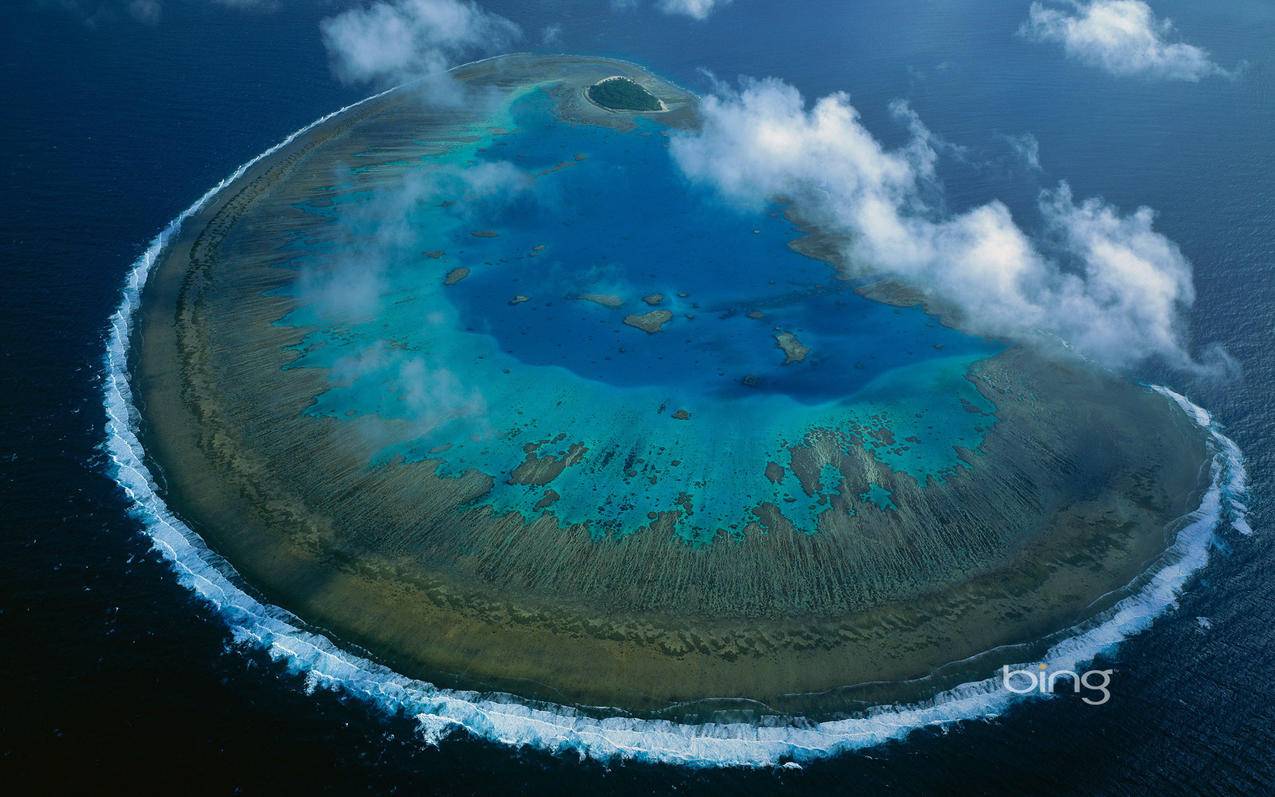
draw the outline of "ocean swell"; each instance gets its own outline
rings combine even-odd
[[[1004,690],[998,676],[964,684],[913,704],[879,706],[853,718],[821,722],[720,723],[690,724],[618,716],[599,719],[568,707],[535,704],[442,688],[398,674],[381,665],[341,649],[325,636],[305,630],[303,622],[285,609],[258,601],[237,584],[233,569],[167,507],[149,470],[137,433],[139,421],[129,382],[128,355],[135,314],[149,271],[185,221],[248,169],[314,127],[355,106],[348,106],[299,130],[240,167],[168,224],[153,240],[128,273],[120,304],[111,321],[104,358],[105,447],[110,472],[130,501],[130,511],[176,572],[179,582],[213,605],[239,641],[255,644],[306,677],[310,686],[337,688],[391,711],[404,711],[417,718],[423,738],[432,743],[460,729],[487,740],[607,759],[618,757],[699,766],[765,766],[807,760],[902,738],[915,729],[999,715],[1013,702],[1032,698]],[[1240,451],[1206,412],[1177,393],[1159,386],[1152,388],[1174,402],[1208,432],[1212,479],[1199,507],[1187,519],[1172,546],[1144,576],[1135,592],[1052,646],[1042,661],[1049,670],[1080,670],[1095,657],[1149,626],[1157,616],[1172,608],[1191,575],[1207,563],[1213,532],[1224,521],[1241,534],[1252,533],[1246,520],[1246,477]]]

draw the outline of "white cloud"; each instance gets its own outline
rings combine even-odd
[[[39,5],[57,8],[78,16],[85,25],[95,29],[99,25],[116,19],[122,11],[135,21],[144,25],[155,26],[162,21],[164,5],[160,0],[46,0]],[[277,0],[208,0],[213,4],[230,8],[265,11],[277,9]]]
[[[554,23],[547,26],[542,29],[541,36],[541,44],[545,46],[559,46],[562,42],[563,28],[561,24]]]
[[[715,10],[729,4],[730,0],[660,0],[659,5],[660,10],[667,14],[674,14],[688,16],[698,20],[704,20]]]
[[[460,0],[388,0],[349,10],[320,22],[323,40],[337,77],[350,83],[369,82],[393,83],[424,77],[446,82],[443,76],[456,59],[479,53],[492,52],[506,48],[522,34],[518,26],[506,18],[487,12],[474,3]]]
[[[452,263],[421,265],[426,232],[419,221],[419,210],[448,202],[448,212],[464,224],[511,203],[540,201],[534,177],[510,162],[486,162],[468,168],[454,167],[404,173],[399,183],[378,185],[373,191],[354,190],[348,171],[339,172],[333,181],[349,190],[350,206],[337,217],[332,253],[303,264],[293,287],[297,307],[325,323],[340,326],[366,324],[381,315],[389,304],[402,296],[394,292],[393,269],[432,267],[439,282]],[[350,386],[364,379],[375,379],[379,389],[397,396],[398,407],[414,433],[421,434],[461,418],[480,424],[487,407],[482,391],[468,385],[443,363],[377,341],[336,359],[327,378],[333,387]],[[442,317],[431,313],[420,319],[423,324],[441,324]]]
[[[363,323],[379,314],[387,297],[387,272],[405,259],[419,258],[423,231],[414,219],[421,207],[436,206],[445,200],[453,204],[451,213],[463,219],[520,201],[537,202],[533,178],[510,162],[487,162],[468,168],[452,167],[430,172],[410,172],[398,184],[384,187],[355,203],[340,217],[336,254],[306,266],[296,278],[297,303],[311,308],[323,321],[336,324]],[[342,183],[347,178],[338,174],[335,182]]]
[[[1002,135],[1001,137],[1028,168],[1034,171],[1041,170],[1039,141],[1031,132],[1016,135]]]
[[[279,5],[278,0],[212,0],[216,4],[231,8],[256,10],[261,11],[274,11],[278,9]]]
[[[1211,75],[1228,73],[1210,60],[1207,51],[1188,43],[1167,41],[1174,31],[1170,20],[1158,20],[1149,5],[1142,0],[1090,0],[1086,2],[1071,2],[1066,8],[1050,7],[1038,2],[1031,4],[1028,19],[1019,30],[1020,34],[1032,39],[1061,43],[1069,56],[1117,75],[1125,76],[1134,75],[1171,80],[1197,81]]]
[[[144,24],[153,25],[158,24],[162,11],[161,4],[156,0],[131,0],[128,5],[128,9],[131,16],[136,20]]]
[[[487,409],[485,397],[479,389],[465,385],[457,374],[445,366],[433,365],[420,356],[392,350],[382,341],[376,341],[353,354],[341,357],[334,362],[329,374],[330,385],[348,386],[366,378],[375,378],[380,391],[397,397],[396,411],[403,413],[415,434],[425,434],[452,421],[485,416]]]
[[[775,79],[746,82],[738,93],[704,98],[701,130],[676,136],[671,143],[673,157],[691,179],[709,184],[734,201],[757,207],[777,196],[788,197],[803,216],[825,230],[846,236],[845,260],[868,273],[893,277],[960,311],[963,325],[975,332],[1048,345],[1062,344],[1109,367],[1129,367],[1153,358],[1192,372],[1205,369],[1189,355],[1181,332],[1181,314],[1194,300],[1191,266],[1177,246],[1153,228],[1154,213],[1146,207],[1125,215],[1099,198],[1077,202],[1066,183],[1042,194],[1039,207],[1048,235],[1038,242],[1020,228],[1005,205],[996,200],[959,214],[944,213],[925,200],[938,192],[935,148],[923,123],[904,107],[899,112],[913,134],[905,146],[887,150],[863,125],[845,93],[826,96],[808,108],[797,89]]]

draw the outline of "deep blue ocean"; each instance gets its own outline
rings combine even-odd
[[[933,131],[968,154],[941,164],[947,204],[956,211],[999,197],[1029,229],[1038,192],[1066,178],[1078,197],[1101,196],[1127,211],[1144,204],[1159,211],[1157,225],[1194,262],[1197,299],[1189,318],[1195,344],[1220,343],[1241,363],[1243,377],[1230,383],[1193,382],[1175,373],[1144,373],[1209,409],[1243,450],[1252,484],[1251,537],[1219,536],[1212,558],[1172,612],[1117,650],[1111,702],[1097,709],[1069,697],[1019,706],[1003,716],[788,770],[700,771],[626,763],[606,765],[458,738],[423,746],[410,721],[305,685],[261,652],[235,648],[221,619],[179,585],[138,527],[103,463],[102,354],[108,324],[129,266],[160,228],[234,168],[299,127],[370,92],[333,79],[317,23],[343,7],[336,2],[280,2],[273,11],[245,11],[202,0],[168,0],[156,26],[138,24],[115,2],[20,2],[0,23],[0,143],[4,172],[0,206],[0,679],[0,778],[14,793],[178,789],[189,792],[615,793],[1271,793],[1275,788],[1275,548],[1269,533],[1275,511],[1275,135],[1275,5],[1259,0],[1210,4],[1160,1],[1154,8],[1227,68],[1246,63],[1238,78],[1186,83],[1116,78],[1014,35],[1029,4],[999,0],[736,1],[703,23],[663,15],[648,6],[617,14],[605,0],[484,2],[523,27],[526,47],[538,49],[544,27],[562,26],[553,50],[627,57],[694,91],[740,75],[781,77],[812,97],[844,89],[878,139],[895,144],[907,136],[887,106],[904,97]],[[1004,138],[1026,132],[1038,138],[1042,170],[1024,170]]]

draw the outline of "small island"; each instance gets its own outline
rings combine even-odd
[[[588,88],[586,94],[589,100],[598,105],[609,110],[649,112],[666,110],[663,103],[652,93],[632,79],[621,76],[611,76],[599,81]]]
[[[809,350],[793,333],[782,331],[775,334],[776,345],[785,353],[785,365],[803,361],[807,355]]]
[[[630,326],[640,329],[649,334],[653,334],[659,332],[664,324],[671,320],[673,316],[672,312],[667,310],[656,310],[643,314],[632,314],[625,317],[623,323]]]
[[[470,273],[470,269],[466,267],[458,267],[449,271],[444,278],[445,285],[453,285],[465,279]]]

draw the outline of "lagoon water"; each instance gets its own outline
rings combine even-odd
[[[976,450],[996,409],[965,376],[970,366],[1001,347],[943,326],[918,307],[898,308],[864,298],[828,264],[796,253],[787,244],[801,235],[777,208],[733,208],[708,191],[690,190],[668,154],[667,129],[646,118],[632,131],[558,122],[548,93],[535,89],[502,106],[476,141],[408,168],[404,176],[313,212],[333,215],[346,234],[341,243],[296,241],[290,248],[296,277],[284,291],[302,305],[277,323],[311,329],[288,368],[325,368],[329,385],[307,412],[344,421],[368,415],[404,422],[403,432],[373,459],[440,460],[443,475],[512,473],[526,455],[523,445],[548,437],[539,454],[562,458],[578,444],[593,453],[555,478],[553,512],[562,523],[590,523],[593,534],[627,535],[651,522],[647,512],[687,505],[675,531],[692,545],[710,542],[719,530],[740,535],[762,501],[785,507],[788,518],[810,534],[842,478],[833,468],[815,496],[805,496],[786,451],[815,428],[857,430],[878,461],[923,483],[963,466],[956,449]],[[364,307],[334,307],[329,290],[314,288],[315,275],[342,268],[348,246],[365,262],[386,262]],[[498,511],[538,516],[545,486],[498,480],[481,502]],[[656,332],[644,331],[625,321],[655,310],[670,314]],[[776,343],[779,334],[795,335],[809,351],[793,362]],[[872,482],[860,497],[888,507],[890,491]],[[768,461],[784,467],[781,480],[766,475]],[[460,281],[443,278],[465,268]]]
[[[1263,530],[1270,526],[1275,413],[1269,401],[1275,363],[1268,348],[1275,314],[1275,174],[1269,135],[1275,127],[1271,43],[1275,19],[1258,1],[1208,8],[1200,4],[1155,4],[1226,66],[1249,63],[1240,80],[1161,84],[1111,78],[1013,36],[1026,8],[997,2],[772,5],[739,0],[704,24],[668,19],[650,9],[615,15],[602,3],[487,3],[521,23],[533,40],[546,24],[563,24],[563,49],[632,57],[691,88],[705,88],[698,67],[724,78],[773,73],[816,95],[844,88],[879,137],[902,136],[886,111],[888,100],[907,96],[926,123],[969,155],[943,163],[948,202],[955,207],[1001,197],[1026,227],[1032,225],[1034,194],[1065,177],[1080,196],[1099,194],[1125,208],[1147,203],[1197,267],[1193,337],[1201,343],[1219,341],[1241,362],[1245,375],[1234,385],[1193,384],[1176,374],[1146,374],[1209,408],[1244,450],[1254,486],[1250,538],[1220,533],[1210,564],[1191,584],[1178,609],[1118,650],[1112,703],[1096,710],[1068,697],[1018,708],[947,733],[916,733],[908,741],[808,766],[803,772],[694,773],[618,764],[610,769],[463,739],[421,747],[407,718],[387,719],[359,704],[304,691],[258,651],[228,651],[221,619],[191,600],[139,535],[116,486],[102,475],[101,346],[124,272],[155,231],[216,181],[293,129],[366,93],[335,84],[316,38],[319,11],[289,9],[247,18],[216,5],[168,3],[156,29],[137,26],[121,14],[92,26],[46,4],[19,10],[5,29],[8,174],[2,315],[5,521],[0,614],[5,639],[18,653],[1,664],[12,697],[3,730],[3,764],[47,779],[153,778],[211,789],[251,788],[283,776],[294,787],[478,791],[496,779],[510,790],[607,788],[645,793],[677,787],[717,792],[890,787],[1171,793],[1202,777],[1207,791],[1269,791],[1275,594],[1266,576],[1275,552]],[[487,322],[486,341],[524,367],[542,367],[508,313],[518,307],[481,305],[480,281],[495,275],[472,274],[450,300],[459,323]],[[806,411],[830,400],[828,383],[782,386],[763,399],[789,401]],[[1043,172],[1025,171],[1001,137],[1030,131],[1040,141]],[[621,390],[604,361],[583,354],[570,371],[581,382]],[[605,308],[560,300],[573,286],[563,285],[556,298],[574,313],[558,319],[582,324]],[[778,246],[787,232],[768,217],[744,225],[764,229],[757,244]],[[774,357],[774,346],[760,334],[748,357]],[[674,326],[648,340],[650,357]],[[595,332],[601,348],[613,318]]]

